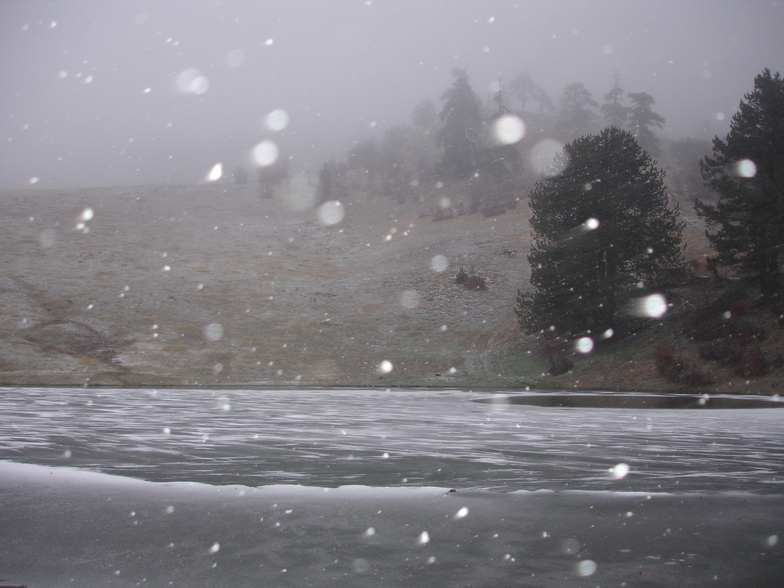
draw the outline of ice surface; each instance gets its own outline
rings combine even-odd
[[[659,492],[721,492],[741,490],[761,494],[784,494],[784,445],[781,434],[784,411],[777,409],[722,410],[711,406],[782,405],[767,397],[713,397],[699,405],[700,397],[684,395],[572,394],[538,393],[494,394],[441,390],[142,390],[26,388],[1,390],[0,402],[0,459],[44,465],[72,466],[157,481],[198,481],[216,484],[302,484],[324,488],[358,484],[378,487],[399,485],[442,486],[462,489],[476,487],[503,491],[547,489]],[[612,480],[606,472],[618,463],[627,463],[631,472],[621,480]]]
[[[657,494],[611,492],[496,492],[428,487],[406,488],[269,486],[258,488],[187,483],[153,483],[77,470],[0,462],[0,492],[3,519],[0,528],[0,569],[7,582],[30,586],[212,586],[618,586],[622,584],[654,586],[773,586],[781,576],[784,548],[768,539],[784,527],[784,497],[743,494]],[[464,508],[471,514],[457,519],[454,512]]]
[[[744,397],[719,399],[661,395],[521,393],[493,394],[448,390],[148,390],[0,388],[0,493],[0,578],[11,585],[56,586],[524,586],[773,586],[784,571],[784,459],[781,410],[714,409],[710,406],[779,406],[771,399]],[[656,408],[692,402],[693,409]],[[612,476],[620,464],[626,476]]]

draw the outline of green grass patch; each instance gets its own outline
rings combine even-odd
[[[547,374],[549,370],[549,363],[535,347],[527,349],[523,348],[506,353],[502,356],[495,359],[491,364],[489,371],[489,377],[496,377],[500,375],[503,379],[513,378],[517,380],[528,382],[542,378],[543,374]]]

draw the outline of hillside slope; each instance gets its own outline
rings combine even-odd
[[[474,214],[437,221],[425,213],[444,196],[458,198],[459,186],[429,192],[416,202],[403,205],[358,194],[343,201],[343,219],[330,225],[297,199],[295,187],[284,187],[273,200],[261,200],[254,185],[217,184],[193,186],[153,186],[53,191],[6,191],[0,195],[0,385],[194,386],[198,385],[481,386],[515,387],[534,386],[665,390],[674,387],[656,372],[651,351],[668,328],[663,322],[633,342],[612,345],[590,356],[577,358],[575,370],[553,379],[534,339],[520,333],[513,310],[517,289],[530,287],[526,257],[529,238],[527,203],[493,219]],[[779,384],[780,370],[747,385],[737,379],[716,378],[711,390],[769,392]],[[698,221],[687,214],[690,257],[700,258],[706,249]],[[459,267],[484,279],[488,289],[469,291],[454,282]]]

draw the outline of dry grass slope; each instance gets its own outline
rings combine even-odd
[[[357,193],[344,201],[345,218],[331,227],[320,224],[315,210],[291,210],[285,188],[272,200],[260,200],[254,185],[217,184],[194,186],[151,186],[53,191],[29,190],[0,192],[0,380],[1,385],[210,386],[286,385],[519,387],[524,385],[613,389],[667,389],[673,386],[656,372],[652,350],[664,331],[654,329],[639,340],[577,360],[573,371],[556,378],[548,376],[536,342],[520,333],[513,310],[517,289],[528,287],[529,208],[524,204],[493,219],[475,213],[437,221],[424,214],[431,201],[402,205]],[[701,259],[706,250],[700,224],[687,213],[690,258]],[[487,290],[465,288],[454,279],[460,266],[483,279]],[[74,229],[88,206],[95,212],[85,231]],[[722,391],[742,391],[745,385],[736,380],[715,384]],[[758,381],[769,390],[781,379],[777,372]],[[449,264],[443,272],[432,268],[435,256],[444,256]],[[378,372],[383,359],[395,366],[390,373]],[[205,329],[213,323],[222,326],[220,338]]]

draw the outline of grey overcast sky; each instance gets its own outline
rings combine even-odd
[[[0,1],[0,188],[85,186],[200,182],[218,161],[230,170],[263,139],[274,141],[296,169],[315,168],[331,156],[342,157],[353,142],[409,121],[411,109],[422,99],[433,99],[440,108],[440,94],[453,82],[449,72],[455,67],[467,68],[473,88],[484,99],[501,74],[506,81],[524,70],[557,101],[565,84],[582,81],[599,101],[610,88],[616,69],[626,92],[649,92],[656,100],[655,110],[668,119],[663,134],[676,138],[727,130],[729,119],[763,67],[784,72],[784,0],[703,0],[507,1],[493,0],[167,1]],[[264,123],[267,113],[283,108],[290,119],[284,130],[272,131]]]

